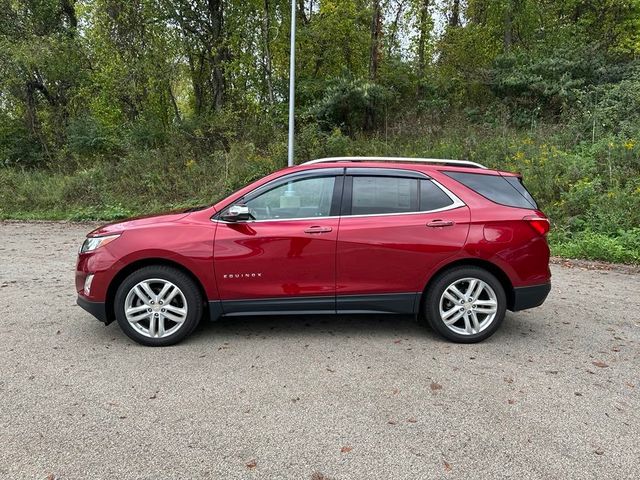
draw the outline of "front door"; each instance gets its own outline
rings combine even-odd
[[[243,312],[255,314],[294,311],[319,312],[335,310],[335,269],[336,243],[339,220],[337,213],[343,178],[334,169],[288,175],[264,186],[237,202],[248,206],[253,219],[245,222],[225,222],[219,219],[214,246],[214,268],[224,314]]]

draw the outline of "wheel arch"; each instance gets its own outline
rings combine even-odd
[[[514,303],[514,288],[512,283],[507,274],[497,265],[489,261],[476,258],[462,258],[449,263],[442,266],[431,275],[421,294],[418,309],[418,315],[424,315],[424,300],[428,290],[438,276],[447,271],[454,268],[464,266],[473,266],[485,269],[496,277],[504,289],[507,300],[507,309],[512,310]]]
[[[189,269],[178,262],[164,258],[151,257],[137,260],[128,264],[118,271],[108,286],[105,301],[105,307],[107,318],[107,324],[115,320],[114,300],[118,288],[125,278],[138,269],[149,266],[165,266],[174,268],[189,276],[194,282],[200,293],[206,308],[207,302],[207,295],[203,285],[199,278]]]

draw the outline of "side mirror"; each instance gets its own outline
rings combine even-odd
[[[229,207],[225,214],[221,215],[221,219],[225,221],[230,222],[247,221],[251,219],[251,217],[248,206],[241,204],[233,205]]]

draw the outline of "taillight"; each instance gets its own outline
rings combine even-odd
[[[547,218],[536,216],[527,216],[522,219],[527,221],[534,231],[536,231],[539,235],[544,236],[549,232],[550,226],[549,220]]]

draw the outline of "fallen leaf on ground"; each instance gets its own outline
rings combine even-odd
[[[414,418],[410,418],[406,420],[408,421],[406,422],[411,423],[417,423],[417,420]]]
[[[314,472],[311,477],[311,480],[331,480],[330,478],[319,472]]]
[[[349,446],[343,446],[341,449],[341,453],[347,453],[351,452],[353,448]]]
[[[512,399],[509,399],[508,402],[508,404],[512,405],[516,403],[516,400]]]
[[[601,361],[593,361],[592,364],[597,367],[601,368],[605,368],[609,365]]]
[[[432,391],[441,390],[443,387],[439,383],[433,382],[430,384],[430,388]]]
[[[255,459],[248,462],[246,465],[247,468],[252,469],[256,468],[257,464],[256,460]]]
[[[444,461],[444,467],[445,471],[449,472],[450,470],[451,472],[452,468],[450,464],[448,462]]]

